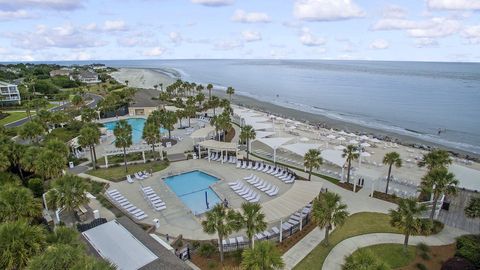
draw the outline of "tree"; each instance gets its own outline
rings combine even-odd
[[[128,87],[129,83],[129,80],[126,80],[124,81],[126,86]]]
[[[19,134],[22,139],[26,139],[30,141],[32,141],[37,144],[39,143],[39,137],[43,135],[44,131],[44,129],[42,125],[35,121],[30,121],[26,123],[21,127]]]
[[[53,205],[55,209],[63,209],[72,214],[74,210],[80,206],[88,203],[89,199],[86,194],[89,189],[88,183],[83,179],[77,176],[73,175],[66,175],[53,181],[52,185],[52,189],[49,190],[47,194],[47,202],[49,205]]]
[[[128,123],[126,120],[119,120],[114,129],[115,143],[115,147],[119,148],[123,148],[124,161],[125,169],[125,173],[128,173],[127,163],[126,148],[130,147],[132,144],[132,127]]]
[[[423,155],[423,159],[418,164],[419,167],[426,167],[429,171],[437,167],[447,167],[447,165],[451,164],[452,161],[448,152],[444,150],[435,150]]]
[[[321,193],[315,198],[313,202],[312,215],[314,221],[318,227],[325,230],[325,236],[324,243],[327,247],[329,244],[329,233],[333,226],[339,226],[343,225],[345,221],[349,214],[346,209],[347,209],[347,205],[341,202],[341,198],[338,194],[330,192],[324,192],[326,193]]]
[[[34,162],[34,169],[35,173],[41,176],[45,180],[58,177],[62,174],[62,172],[65,167],[67,160],[61,153],[56,152],[47,149],[40,152]]]
[[[246,125],[241,128],[240,136],[239,136],[241,140],[246,142],[247,148],[247,160],[249,159],[250,145],[250,141],[255,139],[256,138],[256,134],[255,131],[251,125]]]
[[[41,205],[34,197],[32,193],[28,188],[11,185],[4,185],[0,190],[0,221],[2,222],[23,220],[30,221],[34,218],[41,216]]]
[[[421,191],[428,193],[433,194],[433,204],[432,209],[430,215],[430,220],[434,221],[433,220],[435,213],[438,200],[442,194],[449,195],[456,195],[457,190],[456,187],[459,182],[455,177],[453,173],[449,173],[445,167],[438,166],[440,167],[435,167],[431,170],[422,178],[421,187]]]
[[[356,147],[353,145],[348,145],[347,148],[343,149],[343,153],[342,156],[344,159],[345,157],[348,164],[347,171],[347,183],[349,183],[350,178],[351,162],[359,158],[359,154]]]
[[[411,198],[407,199],[399,198],[397,210],[391,209],[389,213],[391,219],[390,222],[393,227],[400,229],[405,236],[404,241],[404,252],[407,252],[409,236],[416,233],[420,232],[422,225],[422,220],[420,216],[426,209],[426,206],[423,204],[418,204],[416,200]]]
[[[308,180],[310,181],[313,168],[319,169],[318,168],[323,164],[323,160],[321,156],[320,157],[321,152],[315,149],[309,149],[307,153],[305,154],[304,159],[304,165],[309,171],[309,175]]]
[[[388,193],[388,189],[391,176],[391,170],[393,165],[394,165],[398,168],[400,168],[402,165],[402,161],[399,154],[396,152],[388,152],[390,153],[386,153],[383,159],[383,164],[387,165],[389,166],[387,179],[387,183],[385,192],[386,194]]]
[[[146,142],[152,146],[152,151],[155,159],[156,154],[155,151],[155,144],[161,142],[161,138],[159,130],[159,126],[155,124],[156,123],[152,120],[147,120],[144,126],[143,130],[142,137]]]
[[[370,251],[361,249],[346,258],[346,262],[342,267],[343,270],[387,270],[391,269],[390,267],[378,258]]]
[[[475,197],[477,198],[471,198],[468,205],[465,209],[465,215],[470,218],[480,218],[480,197]]]
[[[228,237],[232,232],[239,230],[242,226],[242,219],[240,214],[231,209],[228,209],[221,204],[218,204],[213,207],[214,208],[206,213],[206,219],[202,223],[203,231],[209,234],[213,234],[217,233],[218,237],[218,241],[220,249],[220,257],[222,263],[223,261],[224,255],[222,242],[224,237]]]
[[[96,119],[97,115],[96,111],[94,109],[87,107],[85,108],[83,108],[81,112],[81,117],[82,121],[86,123],[90,123],[92,120]]]
[[[71,102],[74,107],[78,110],[80,107],[84,105],[84,98],[83,100],[82,96],[78,95],[74,95],[72,98]]]
[[[23,269],[31,258],[41,253],[46,246],[45,233],[42,227],[34,225],[30,225],[24,221],[16,221],[14,222],[7,222],[0,224],[0,269],[14,270],[17,269]]]
[[[195,100],[196,98],[197,103],[198,101],[198,106],[201,106],[203,101],[205,100],[205,96],[204,94],[200,92],[200,93],[197,94]]]
[[[250,241],[250,248],[254,247],[254,236],[255,234],[265,230],[268,224],[265,221],[265,216],[261,210],[261,205],[257,203],[252,203],[246,202],[241,205],[243,221],[243,223],[246,229],[246,234]]]
[[[268,270],[279,269],[283,269],[284,265],[283,259],[281,254],[275,246],[275,245],[270,242],[266,241],[262,241],[257,244],[254,249],[245,249],[242,253],[242,259],[241,266],[245,269]]]
[[[207,89],[209,93],[209,100],[213,99],[212,98],[212,93],[213,85],[209,83],[207,86]]]
[[[90,154],[94,170],[96,167],[96,161],[97,159],[96,154],[95,145],[98,144],[101,136],[101,132],[95,124],[88,124],[86,125],[85,125],[81,128],[79,133],[80,135],[78,139],[80,146],[85,147],[89,147],[90,149]]]
[[[66,159],[67,159],[70,151],[69,150],[68,146],[63,142],[56,138],[55,138],[48,140],[49,141],[45,144],[45,148],[52,151],[56,153],[58,153]]]
[[[56,226],[53,232],[48,235],[47,238],[47,242],[51,244],[63,244],[68,245],[74,247],[84,247],[84,243],[80,238],[79,232],[73,228],[68,227],[64,226]]]
[[[233,94],[234,96],[235,90],[233,87],[228,87],[226,91],[226,94],[229,95],[229,99],[231,102],[232,96]]]
[[[41,147],[35,146],[29,146],[20,158],[19,162],[22,169],[28,172],[35,172],[35,162],[42,151]]]
[[[169,138],[171,138],[171,132],[174,128],[174,126],[177,121],[177,116],[175,112],[171,111],[166,111],[163,113],[162,122],[162,126],[166,129],[167,129],[169,134]]]
[[[220,103],[220,99],[216,96],[212,96],[209,102],[209,105],[212,109],[213,107],[214,117],[216,114],[216,108],[219,107]]]
[[[224,135],[223,138],[224,142],[226,139],[226,135],[227,133],[232,127],[230,115],[229,113],[223,112],[217,119],[217,124],[218,124],[220,129],[222,130]]]

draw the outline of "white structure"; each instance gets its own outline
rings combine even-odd
[[[89,71],[81,71],[76,77],[80,82],[90,84],[96,83],[100,83],[102,81],[100,81],[97,73]]]
[[[20,104],[21,102],[21,98],[17,85],[4,82],[0,81],[0,103],[7,104],[13,104],[11,103]]]

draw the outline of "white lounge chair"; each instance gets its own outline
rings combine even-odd
[[[250,175],[243,178],[244,180],[248,180],[253,179],[255,175],[254,174],[250,174]]]
[[[127,174],[126,178],[128,183],[134,183],[134,181],[129,174],[128,176]]]

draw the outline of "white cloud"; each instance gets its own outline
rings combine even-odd
[[[85,24],[84,29],[89,31],[93,31],[97,29],[97,24],[95,23],[91,23],[86,25]]]
[[[44,9],[65,10],[72,10],[77,9],[83,7],[83,0],[0,0],[0,9],[16,10],[24,8],[39,8]]]
[[[372,26],[372,30],[400,30],[417,28],[421,28],[426,27],[428,26],[426,22],[418,22],[406,19],[392,18],[394,19],[387,18],[383,18],[378,21]]]
[[[383,9],[383,17],[386,18],[403,18],[406,16],[407,12],[405,9],[399,6],[394,5],[390,5]]]
[[[182,44],[180,43],[184,40],[183,39],[180,33],[176,32],[171,32],[170,31],[169,36],[170,41],[177,45]]]
[[[433,47],[438,46],[438,41],[432,38],[419,38],[415,39],[415,46],[419,48]]]
[[[199,4],[206,6],[216,7],[229,5],[233,4],[233,0],[191,0],[192,3]]]
[[[294,4],[294,16],[299,19],[310,21],[326,21],[343,20],[365,16],[365,12],[351,0],[296,0]]]
[[[477,25],[473,26],[469,26],[465,27],[462,33],[462,37],[463,35],[467,40],[468,38],[469,43],[476,44],[480,44],[480,25]]]
[[[242,35],[243,39],[247,42],[251,42],[258,41],[262,40],[262,37],[260,32],[251,30],[244,30],[246,31],[242,31]]]
[[[219,50],[232,50],[234,49],[243,47],[243,43],[237,40],[222,40],[224,41],[220,41],[214,44],[214,49]]]
[[[376,39],[371,43],[369,47],[372,49],[382,50],[383,49],[387,49],[389,46],[389,42],[383,39]]]
[[[112,20],[108,20],[104,22],[104,27],[102,28],[106,31],[123,31],[127,30],[127,28],[126,23],[122,20],[118,20],[110,21]]]
[[[308,46],[320,46],[325,44],[326,42],[326,40],[322,38],[319,38],[313,35],[310,30],[309,28],[303,28],[301,32],[300,39],[300,41],[303,45]]]
[[[270,18],[267,13],[257,12],[246,12],[243,10],[236,10],[233,15],[231,19],[232,21],[246,23],[266,23],[270,22]]]
[[[133,37],[123,37],[117,39],[117,44],[124,47],[132,47],[136,46],[141,45],[141,41],[139,38]]]
[[[430,9],[451,10],[480,10],[480,0],[427,0],[427,5]]]
[[[86,52],[75,52],[71,54],[63,57],[64,60],[73,60],[80,61],[89,60],[93,59],[92,55]]]
[[[4,11],[0,10],[0,21],[14,20],[17,19],[26,19],[33,18],[36,16],[31,15],[31,14],[24,10],[6,11]]]
[[[144,57],[145,56],[152,57],[157,57],[163,55],[165,52],[166,51],[165,48],[161,47],[153,47],[143,52]]]
[[[459,21],[443,18],[432,18],[427,26],[409,29],[407,31],[410,36],[420,38],[425,38],[444,37],[449,36],[456,33],[461,29],[461,25]]]

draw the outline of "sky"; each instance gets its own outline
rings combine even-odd
[[[137,59],[328,59],[418,61],[480,61],[480,0],[244,0],[0,0],[0,61],[116,60]]]

